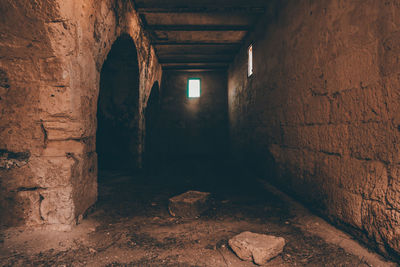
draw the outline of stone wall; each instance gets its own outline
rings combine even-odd
[[[245,45],[254,44],[254,75],[248,78],[246,45],[230,67],[228,78],[230,129],[234,154],[239,158],[245,152],[247,163],[251,164],[270,180],[306,203],[316,211],[361,239],[375,245],[380,251],[395,256],[400,254],[400,66],[400,5],[398,1],[341,1],[337,0],[299,1],[280,1],[269,17],[265,17],[252,35],[248,37]]]
[[[167,159],[173,157],[199,156],[200,157],[219,156],[227,151],[228,142],[227,97],[227,75],[225,71],[194,73],[196,72],[185,72],[165,71],[163,77],[160,120],[159,153]],[[187,82],[188,78],[201,78],[201,97],[188,99],[187,95]]]
[[[113,42],[123,33],[130,34],[137,48],[140,74],[139,99],[138,112],[140,117],[138,130],[144,129],[143,113],[151,87],[156,80],[160,82],[161,72],[155,53],[142,29],[137,15],[130,1],[94,1],[71,1],[53,0],[33,1],[23,0],[19,1],[5,0],[0,2],[0,93],[0,224],[15,225],[23,223],[30,225],[45,225],[60,229],[68,229],[85,210],[95,202],[97,197],[97,158],[95,150],[96,119],[97,99],[99,91],[100,70]],[[141,153],[140,145],[137,152]]]

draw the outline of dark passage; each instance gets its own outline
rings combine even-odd
[[[159,129],[160,105],[160,88],[158,82],[156,82],[151,89],[150,95],[147,104],[145,111],[145,129],[144,148],[145,146],[144,155],[144,166],[147,170],[157,165],[158,156],[157,158],[158,151],[157,148],[159,145],[159,138],[160,134]]]
[[[258,180],[257,170],[240,167],[229,155],[228,144],[228,130],[226,73],[221,71],[204,73],[183,73],[170,71],[165,73],[161,89],[156,82],[152,89],[145,109],[144,154],[145,171],[133,175],[122,168],[111,170],[101,170],[99,174],[99,199],[93,212],[89,217],[102,223],[91,237],[94,242],[96,251],[112,251],[118,257],[124,258],[123,262],[116,259],[107,266],[191,266],[256,266],[252,263],[241,262],[229,249],[228,240],[233,236],[244,231],[269,234],[284,237],[287,243],[283,254],[269,262],[267,266],[318,266],[322,261],[329,266],[368,266],[362,260],[338,247],[327,243],[317,236],[306,234],[295,224],[299,215],[293,212],[291,205],[273,192],[266,190]],[[168,210],[168,199],[189,190],[194,190],[211,193],[211,201],[209,209],[197,219],[186,219],[171,216]],[[188,99],[186,82],[189,77],[201,78],[202,84],[201,97],[197,99]],[[79,249],[75,252],[83,258],[87,257],[84,250]],[[121,160],[123,155],[113,155],[116,159]],[[129,261],[124,255],[125,251],[129,251]],[[104,239],[104,234],[110,237]]]
[[[139,74],[137,56],[135,45],[132,39],[127,35],[123,35],[116,40],[111,49],[101,71],[100,88],[97,117],[98,121],[97,140],[97,150],[99,162],[99,169],[127,169],[134,168],[137,160],[138,138],[138,108],[139,86]]]

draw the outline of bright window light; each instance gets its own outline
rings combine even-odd
[[[248,48],[248,77],[250,77],[253,73],[253,45],[250,45]]]
[[[201,83],[200,78],[189,78],[188,81],[188,98],[199,98],[201,93]]]

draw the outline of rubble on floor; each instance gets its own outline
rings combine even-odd
[[[173,197],[169,199],[169,206],[168,206],[170,214],[175,217],[188,218],[194,218],[198,217],[209,208],[209,201],[210,193],[206,192],[192,191],[188,191],[184,193]]]
[[[229,244],[232,249],[240,259],[247,261],[253,261],[258,265],[262,265],[267,263],[271,259],[281,254],[285,245],[285,239],[281,237],[271,236],[273,235],[258,234],[247,231],[235,236],[229,240]]]

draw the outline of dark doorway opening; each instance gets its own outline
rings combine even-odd
[[[137,166],[138,158],[138,116],[139,82],[139,71],[136,47],[132,39],[129,35],[122,35],[114,43],[101,70],[100,83],[100,88],[97,113],[97,120],[98,124],[96,149],[98,154],[99,169],[125,169],[133,169]]]
[[[145,144],[144,163],[145,168],[148,168],[150,166],[155,165],[158,160],[156,156],[158,155],[157,149],[157,145],[158,135],[157,137],[158,129],[157,131],[160,108],[160,90],[158,82],[155,82],[151,90],[150,94],[145,111],[145,141],[144,139]]]

